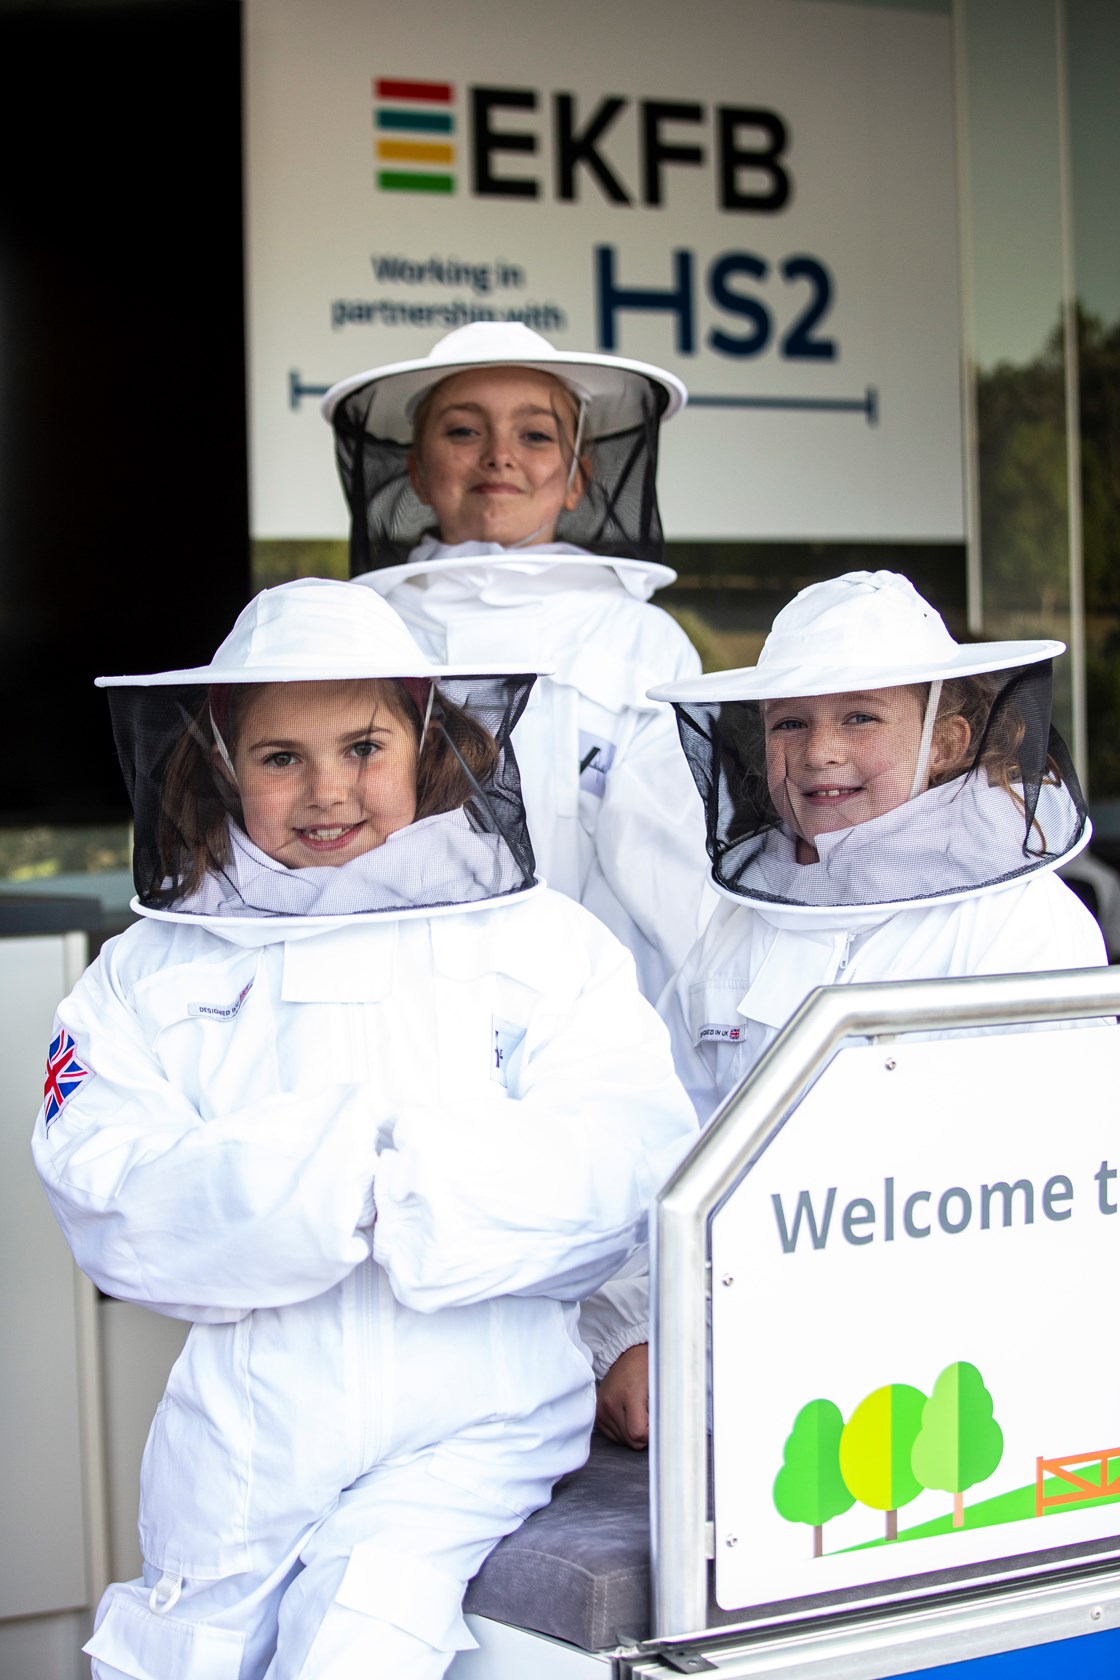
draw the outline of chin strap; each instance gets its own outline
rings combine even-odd
[[[429,725],[431,720],[436,690],[436,682],[432,679],[429,683],[429,689],[427,701],[422,723],[422,727],[418,755],[422,753],[427,736]]]
[[[212,705],[208,707],[210,723],[215,743],[235,789],[238,788],[238,780],[232,759],[215,718]]]
[[[588,399],[581,395],[579,399],[579,404],[576,429],[566,487],[566,494],[571,491],[576,472],[579,467],[580,454],[583,438],[588,405]]]
[[[581,395],[579,399],[577,422],[570,464],[565,489],[565,501],[570,492],[580,465],[580,451],[583,439],[588,403],[588,399]],[[542,525],[528,535],[509,545],[511,549],[525,548],[532,545],[548,527]]]
[[[930,683],[929,691],[913,779],[907,799],[912,800],[925,789],[928,779],[928,768],[932,745],[932,739],[943,685],[942,680],[936,679]]]

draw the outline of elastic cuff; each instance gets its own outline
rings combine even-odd
[[[649,1339],[648,1324],[637,1324],[618,1329],[595,1348],[591,1356],[596,1382],[602,1381],[613,1364],[630,1348],[647,1343]]]

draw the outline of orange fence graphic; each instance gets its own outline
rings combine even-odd
[[[1109,1460],[1120,1460],[1120,1448],[1115,1448],[1054,1458],[1037,1457],[1036,1462],[1036,1487],[1035,1514],[1040,1517],[1047,1509],[1114,1496],[1120,1496],[1120,1468],[1113,1479],[1109,1481]],[[1070,1491],[1046,1494],[1043,1489],[1046,1475],[1052,1475],[1069,1484]],[[1097,1466],[1097,1480],[1070,1469],[1076,1465]]]

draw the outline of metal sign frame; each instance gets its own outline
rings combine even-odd
[[[1040,1023],[1120,1015],[1120,967],[989,977],[832,986],[814,990],[755,1069],[718,1110],[694,1148],[662,1190],[651,1223],[651,1311],[653,1326],[651,1369],[651,1502],[654,1638],[678,1641],[710,1632],[709,1584],[707,1336],[710,1217],[755,1161],[845,1040],[856,1038],[880,1042],[909,1033]],[[897,1611],[900,1595],[878,1612]]]

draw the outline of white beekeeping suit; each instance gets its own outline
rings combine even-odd
[[[591,1374],[576,1332],[577,1305],[641,1240],[647,1203],[695,1125],[671,1066],[664,1028],[636,990],[627,953],[586,911],[534,883],[509,736],[531,678],[434,667],[383,601],[354,585],[307,579],[258,596],[207,668],[111,681],[115,729],[136,811],[137,925],[109,944],[58,1011],[33,1151],[54,1210],[80,1265],[106,1292],[192,1322],[144,1453],[140,1523],[145,1575],[106,1592],[89,1646],[95,1680],[319,1680],[360,1671],[433,1680],[471,1640],[459,1610],[464,1585],[498,1539],[547,1498],[555,1478],[583,1461],[592,1416]],[[462,773],[457,800],[435,794]],[[413,812],[392,804],[411,785]]]
[[[658,426],[686,400],[678,380],[659,369],[609,356],[562,352],[522,325],[480,323],[449,334],[427,356],[342,381],[325,398],[352,516],[351,561],[358,579],[386,597],[434,659],[476,661],[522,659],[550,669],[533,692],[516,736],[526,807],[540,871],[549,884],[585,905],[632,950],[644,993],[654,999],[693,943],[715,902],[705,887],[702,818],[680,753],[670,709],[646,696],[653,682],[698,673],[699,660],[683,631],[648,598],[676,576],[658,560],[663,550],[654,483]],[[494,491],[514,490],[518,457],[499,455],[505,439],[484,437],[473,383],[496,372],[535,374],[569,395],[570,410],[556,413],[567,460],[552,506],[512,494],[499,522],[490,508],[447,508],[424,472],[434,393],[462,394],[478,440],[477,460]]]
[[[1005,974],[1102,965],[1107,961],[1100,930],[1090,913],[1056,875],[1048,871],[995,891],[952,903],[899,910],[876,917],[854,907],[845,914],[814,911],[794,922],[778,906],[721,904],[662,1001],[662,1010],[672,1036],[675,1065],[703,1122],[735,1088],[815,986],[940,977],[953,974]]]
[[[675,1063],[703,1125],[742,1079],[817,985],[1037,971],[1105,963],[1100,929],[1055,871],[1088,843],[1091,826],[1067,749],[1051,725],[1051,668],[1063,644],[1044,640],[957,645],[937,613],[898,574],[857,572],[805,589],[777,617],[756,666],[660,685],[655,694],[675,705],[684,748],[707,816],[712,880],[722,902],[659,1004],[673,1041]],[[626,1275],[604,1289],[582,1323],[599,1370],[644,1338],[642,1280]]]
[[[897,573],[854,573],[805,589],[777,618],[756,667],[661,686],[657,692],[674,703],[701,796],[708,799],[712,880],[724,901],[662,1001],[679,1068],[704,1120],[752,1066],[811,989],[822,984],[1018,972],[1093,965],[1106,961],[1100,928],[1054,871],[1088,844],[1091,828],[1069,754],[1050,722],[1051,668],[1063,644],[1041,640],[957,645],[934,610]],[[847,788],[868,776],[854,738],[884,725],[858,719],[861,695],[881,705],[914,694],[915,747],[895,804]],[[807,736],[825,702],[851,695],[852,720],[776,781],[774,742]],[[806,840],[797,823],[824,825]],[[947,763],[951,732],[961,751]]]

